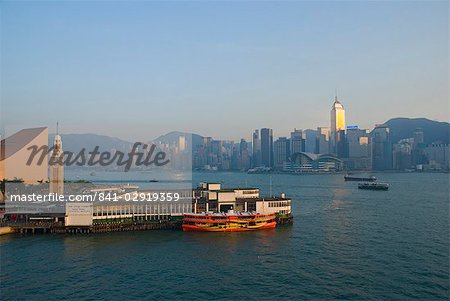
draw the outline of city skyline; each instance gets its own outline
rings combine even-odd
[[[188,135],[198,135],[205,138],[211,138],[220,141],[232,142],[238,145],[242,139],[250,143],[252,142],[252,134],[256,130],[261,130],[258,128],[251,128],[248,135],[236,139],[226,138],[213,133],[211,136],[203,135],[202,132],[190,132],[179,129],[175,129],[171,131],[162,132],[151,138],[133,140],[126,137],[115,136],[110,134],[91,131],[92,132],[68,132],[60,133],[61,136],[68,135],[95,135],[108,137],[114,139],[118,139],[127,142],[150,142],[155,140],[162,136],[175,132],[182,133]],[[273,138],[276,139],[285,137],[289,138],[293,132],[297,130],[305,132],[306,131],[313,131],[317,132],[320,130],[326,130],[330,131],[330,125],[325,126],[319,126],[310,128],[302,127],[294,127],[286,132],[280,133],[273,129]],[[2,139],[12,135],[26,128],[33,128],[33,126],[23,127],[17,126],[19,127],[9,127],[9,130],[6,135],[0,132],[0,136]],[[365,128],[355,124],[348,125],[346,129],[355,129],[371,131],[377,127],[384,124],[384,122],[374,124],[372,127]],[[424,119],[439,122],[449,123],[449,121],[434,120],[424,117],[411,118],[406,116],[396,116],[389,119],[403,118],[410,119]],[[42,125],[34,127],[44,127],[49,129],[49,135],[57,135],[56,126],[48,125]],[[52,130],[54,126],[55,130]],[[266,126],[261,128],[267,128]]]
[[[312,129],[329,125],[329,109],[336,90],[347,110],[348,124],[368,129],[393,117],[425,117],[433,120],[448,121],[448,2],[323,3],[301,2],[263,3],[158,3],[153,2],[111,3],[42,2],[38,3],[3,2],[1,6],[2,28],[2,126],[7,136],[20,129],[45,125],[50,126],[61,120],[61,133],[96,133],[128,140],[149,140],[167,132],[178,130],[237,141],[243,136],[249,141],[252,129],[265,127],[274,129],[274,136],[286,136],[293,128]]]

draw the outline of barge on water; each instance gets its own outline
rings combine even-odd
[[[374,176],[369,176],[365,177],[361,176],[356,176],[347,174],[347,175],[344,176],[345,181],[359,181],[370,182],[374,182],[378,179]]]

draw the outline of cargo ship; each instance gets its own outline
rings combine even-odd
[[[232,213],[192,214],[184,214],[182,227],[183,231],[194,231],[217,232],[237,232],[261,230],[275,228],[276,226],[275,213],[269,214],[262,214],[250,212],[230,212]]]

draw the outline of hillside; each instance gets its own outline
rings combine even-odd
[[[448,144],[450,141],[450,123],[444,122],[433,121],[425,118],[393,118],[384,123],[391,129],[392,137],[392,141],[395,143],[401,139],[413,137],[414,129],[421,128],[424,133],[424,139],[426,144],[430,144],[434,142],[442,142]]]

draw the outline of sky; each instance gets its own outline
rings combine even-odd
[[[0,31],[1,121],[4,136],[24,128],[47,125],[53,133],[58,119],[61,133],[97,133],[116,137],[129,141],[149,140],[173,130],[185,131],[227,140],[249,139],[254,128],[273,127],[275,137],[286,136],[295,128],[302,129],[329,126],[331,106],[336,93],[346,109],[347,124],[369,129],[394,117],[424,117],[434,120],[449,121],[449,1],[438,2],[340,1],[333,2],[289,1],[285,2],[231,1],[173,1],[169,2],[121,1],[20,2],[2,1],[0,5]]]

